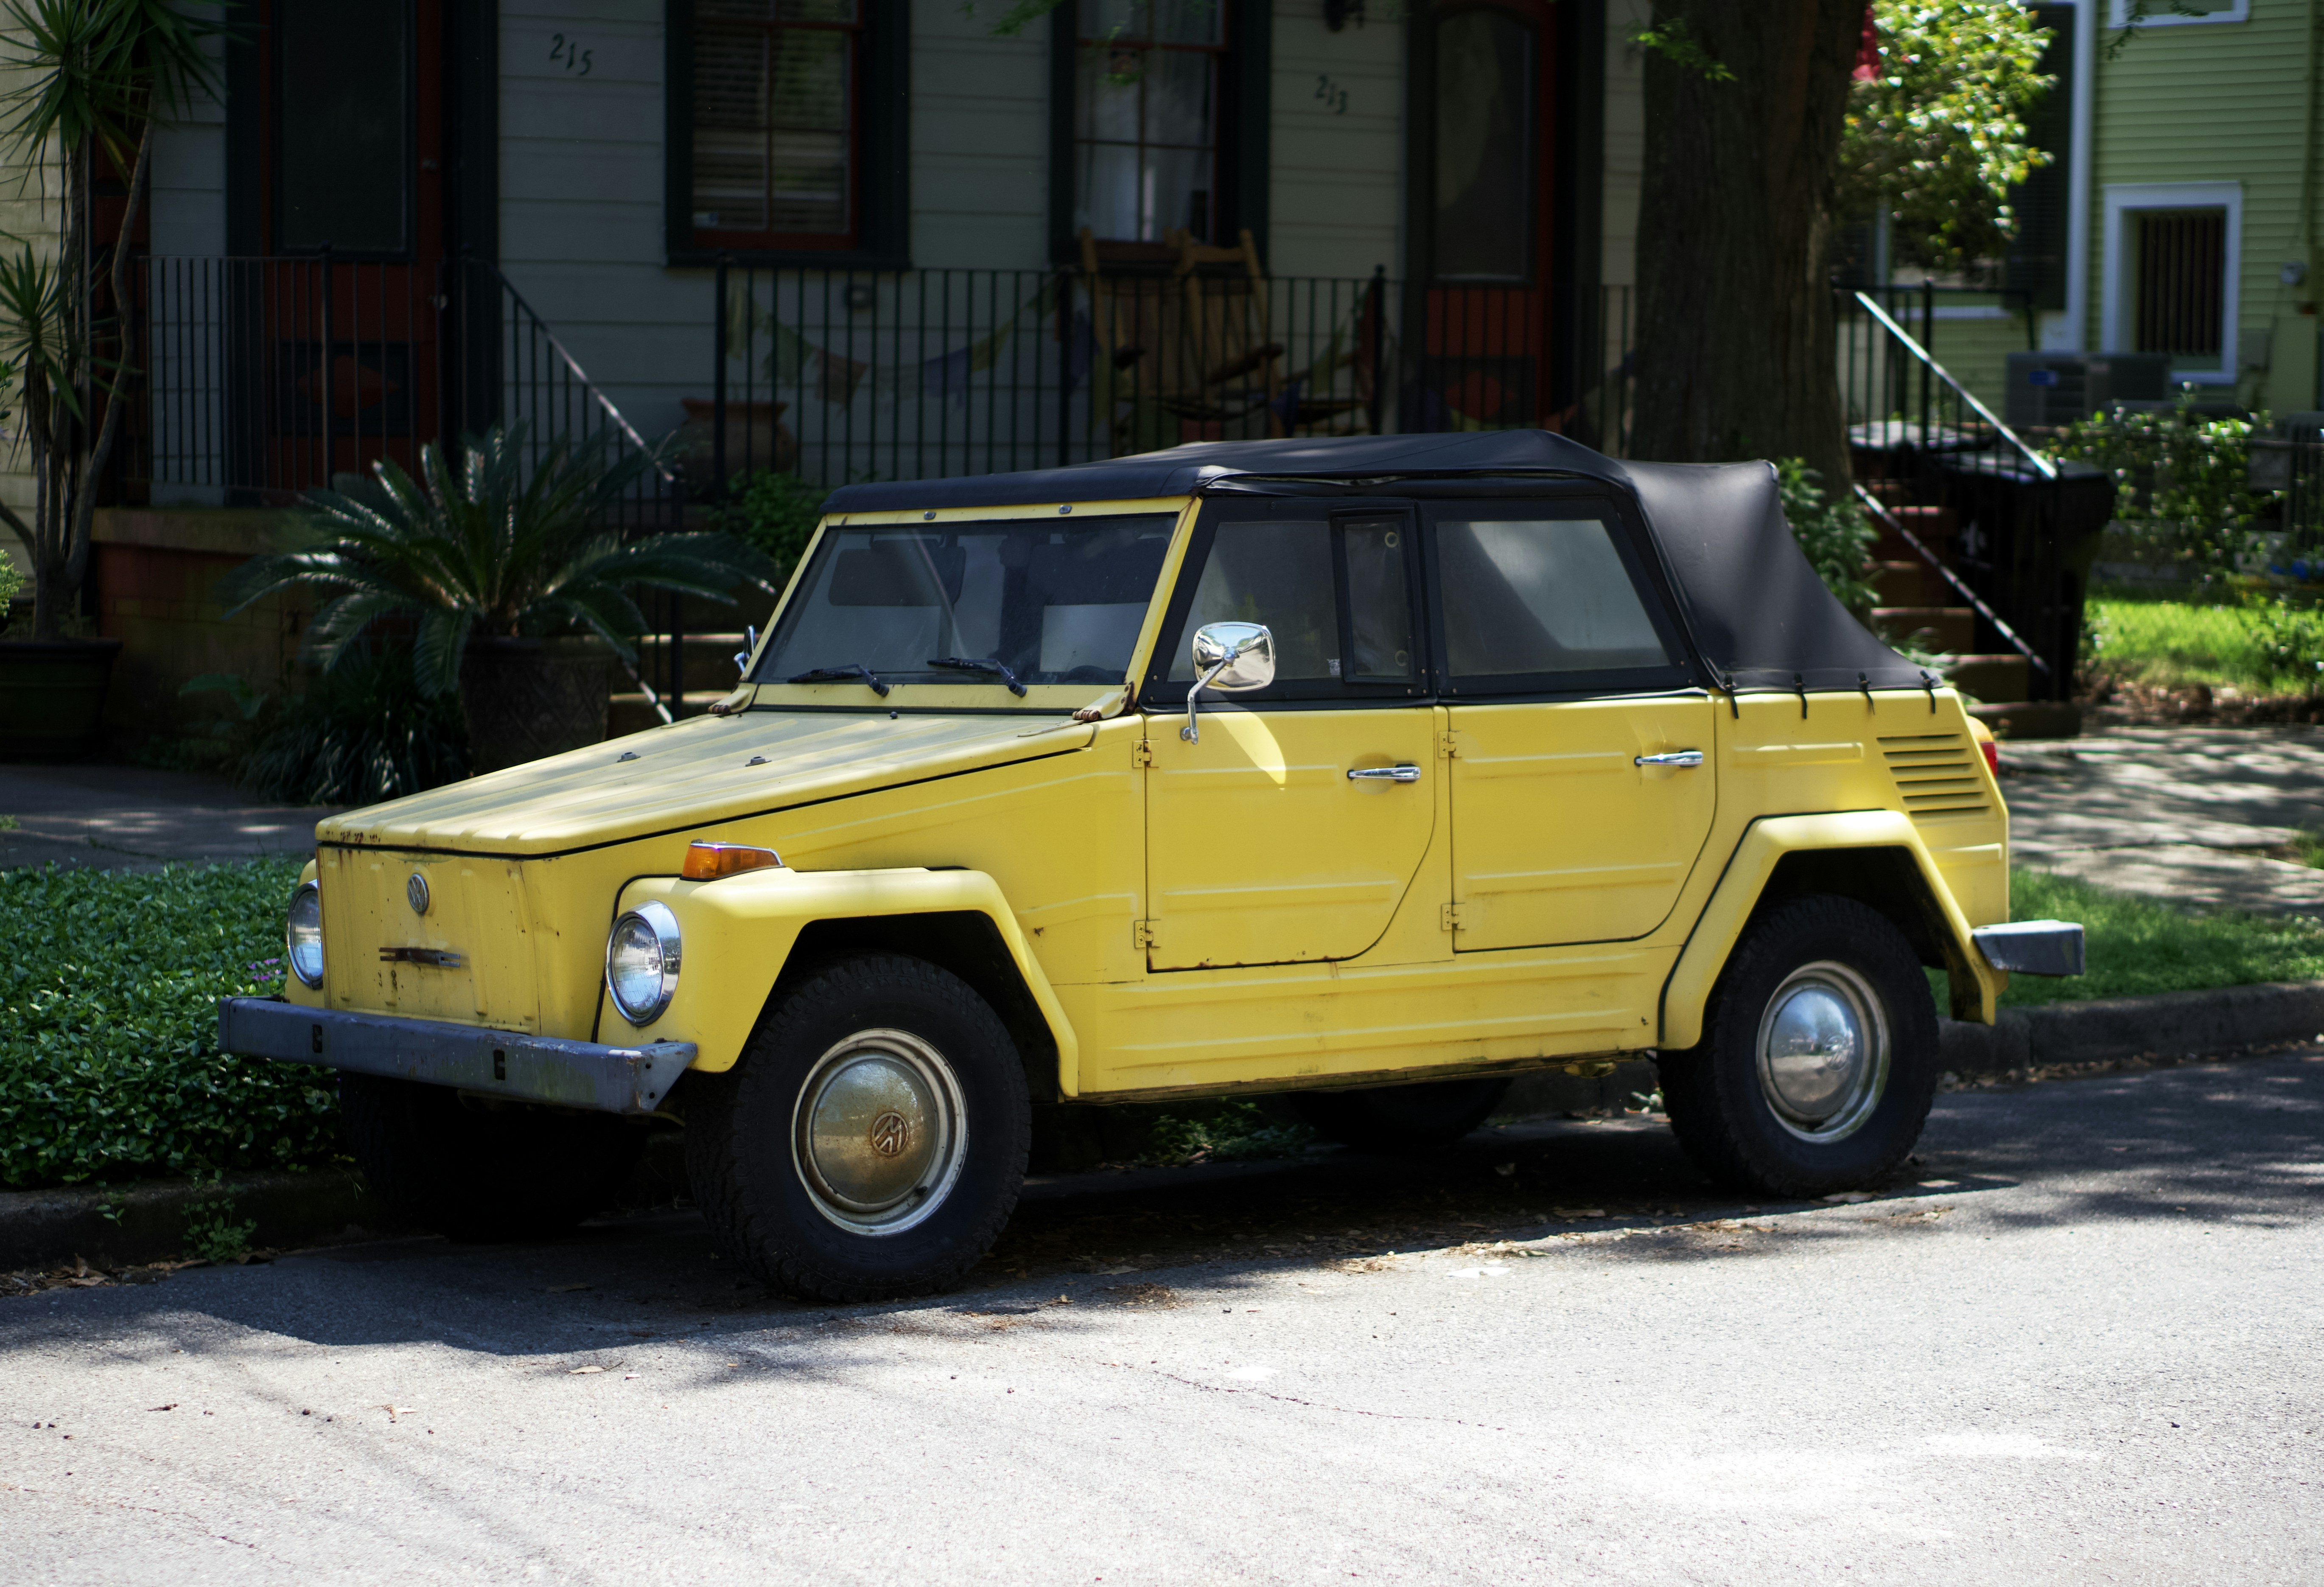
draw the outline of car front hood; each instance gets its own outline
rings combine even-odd
[[[316,828],[318,844],[527,856],[559,853],[1081,749],[1092,742],[1095,725],[1022,715],[914,715],[752,710],[724,717],[702,716],[331,817]]]

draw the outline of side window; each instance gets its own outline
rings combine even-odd
[[[1276,696],[1334,697],[1348,685],[1415,692],[1422,673],[1412,603],[1412,528],[1404,515],[1374,513],[1342,517],[1226,519],[1215,525],[1183,616],[1165,635],[1154,675],[1172,685],[1190,684],[1196,675],[1189,652],[1190,637],[1203,625],[1225,621],[1263,623],[1273,633],[1277,663]]]
[[[1517,687],[1524,678],[1566,674],[1638,671],[1675,667],[1682,660],[1656,624],[1615,539],[1615,526],[1594,515],[1440,519],[1436,525],[1436,549],[1443,609],[1448,669],[1456,689],[1463,679],[1490,687]]]
[[[1328,520],[1230,521],[1219,525],[1167,675],[1172,682],[1192,682],[1194,675],[1187,643],[1194,631],[1213,622],[1240,621],[1264,623],[1273,633],[1278,682],[1328,680],[1338,676],[1337,630]]]

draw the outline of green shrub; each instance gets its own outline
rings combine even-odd
[[[405,648],[388,647],[346,661],[311,678],[306,691],[277,703],[262,717],[245,706],[244,720],[254,723],[254,742],[235,765],[238,780],[263,799],[296,804],[370,805],[457,780],[468,775],[466,728],[456,695],[423,695]],[[248,685],[213,675],[189,682],[186,689],[232,686],[246,700]]]
[[[827,492],[806,483],[794,474],[761,471],[746,476],[733,489],[729,504],[711,515],[715,526],[752,546],[780,570],[777,584],[788,578],[812,537]]]
[[[1865,577],[1871,547],[1877,535],[1867,515],[1845,490],[1836,501],[1828,499],[1820,473],[1797,457],[1776,461],[1782,510],[1801,549],[1831,593],[1853,612],[1868,613],[1877,594]]]
[[[2266,498],[2248,489],[2249,438],[2257,421],[2196,417],[2182,403],[2178,411],[2095,414],[2063,427],[2047,447],[2052,457],[2094,464],[2110,472],[2117,484],[2116,520],[2158,560],[2179,564],[2198,579],[2225,579],[2234,574],[2236,560],[2251,548],[2253,519]]]
[[[337,1156],[337,1091],[328,1071],[223,1056],[217,1047],[217,1001],[221,996],[264,994],[281,986],[281,917],[300,865],[289,859],[139,872],[47,868],[0,871],[0,901],[12,926],[0,950],[6,1006],[0,1010],[0,1184],[14,1186],[318,1165]]]

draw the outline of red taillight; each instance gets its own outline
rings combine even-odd
[[[680,875],[686,880],[708,881],[758,869],[780,866],[782,863],[775,851],[764,847],[710,842],[696,842],[690,844]]]
[[[1979,747],[1990,772],[1998,777],[1998,760],[1997,741],[1987,739],[1979,742]]]

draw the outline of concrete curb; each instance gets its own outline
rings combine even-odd
[[[350,1224],[376,1231],[390,1223],[385,1208],[364,1188],[356,1174],[345,1170],[317,1173],[275,1173],[230,1176],[218,1183],[165,1180],[143,1182],[106,1192],[85,1186],[0,1193],[0,1269],[46,1266],[78,1256],[105,1267],[118,1267],[183,1254],[188,1213],[230,1196],[232,1222],[255,1222],[249,1241],[254,1249],[310,1245],[346,1232]],[[117,1223],[104,1214],[107,1204],[118,1213]]]
[[[2314,1038],[2324,1033],[2324,982],[2272,983],[2006,1010],[1993,1027],[1940,1020],[1941,1066],[1955,1073],[1985,1074],[2026,1068],[2034,1065],[2102,1061],[2148,1054],[2189,1055]]]

